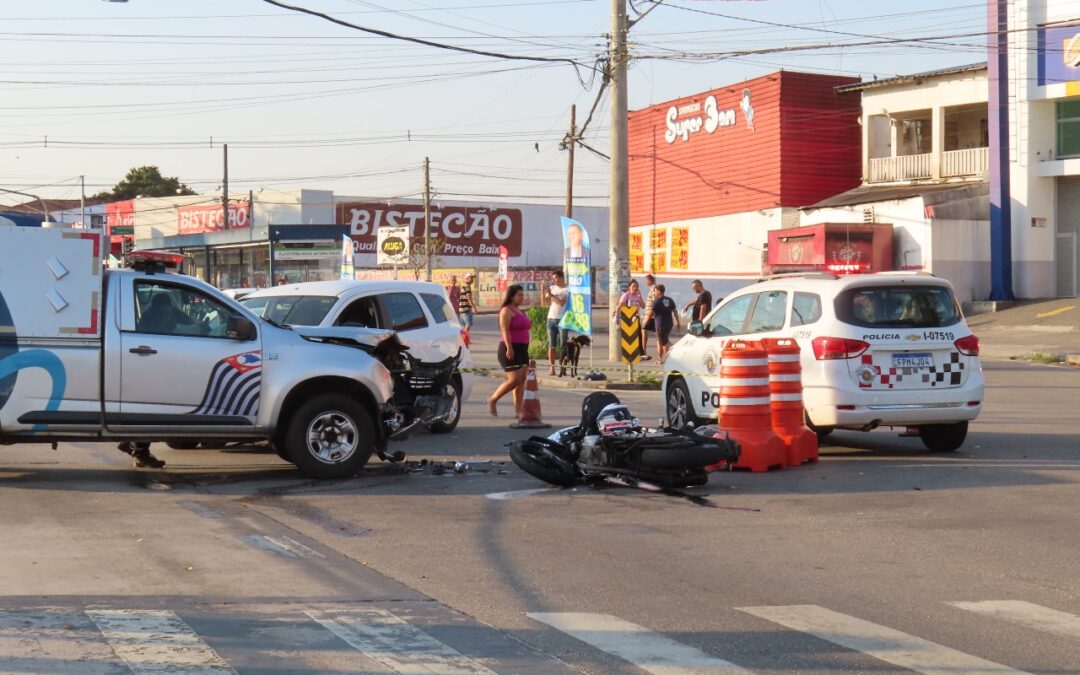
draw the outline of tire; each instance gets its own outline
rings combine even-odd
[[[835,429],[835,427],[819,427],[814,425],[808,414],[804,411],[804,421],[807,427],[816,434],[819,443],[823,442]]]
[[[327,479],[352,477],[360,471],[371,457],[376,440],[372,420],[366,409],[352,397],[342,394],[331,393],[318,396],[300,406],[289,421],[282,449],[291,461],[305,474],[314,478]]]
[[[166,445],[170,448],[177,450],[190,450],[198,448],[200,444],[200,440],[190,439],[176,439],[178,440],[167,441]]]
[[[931,452],[952,452],[961,447],[965,441],[968,429],[968,421],[949,424],[919,426],[919,435],[924,444]]]
[[[462,403],[461,399],[462,385],[458,378],[455,376],[447,386],[446,391],[448,393],[452,392],[453,400],[449,419],[444,422],[438,422],[431,425],[429,429],[432,433],[441,434],[449,433],[455,430],[460,420]]]
[[[698,426],[702,425],[702,420],[695,412],[689,390],[683,378],[672,379],[667,389],[665,408],[665,414],[669,426],[682,429],[689,425]]]
[[[276,443],[272,443],[271,446],[278,457],[287,462],[293,463],[291,457]]]
[[[579,481],[579,472],[575,465],[569,460],[545,444],[530,440],[513,442],[509,450],[510,457],[517,466],[534,477],[551,484],[563,487],[575,486]]]

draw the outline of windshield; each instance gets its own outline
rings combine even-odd
[[[303,326],[319,326],[329,311],[337,301],[337,297],[331,296],[264,296],[244,298],[240,303],[262,318],[277,324]]]
[[[896,327],[905,328],[930,328],[951,326],[961,321],[961,313],[950,289],[946,287],[930,286],[896,285],[856,288],[845,291],[836,297],[835,304],[837,317],[843,322],[857,326],[873,328]]]

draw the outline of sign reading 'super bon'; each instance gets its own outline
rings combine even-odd
[[[504,246],[512,257],[522,255],[522,213],[519,209],[443,206],[431,208],[430,238],[440,246],[435,254],[446,257],[463,256],[499,256],[499,246]],[[422,241],[424,233],[424,212],[422,204],[365,203],[340,203],[337,208],[337,223],[350,225],[351,237],[357,244],[357,253],[376,253],[376,232],[382,227],[408,227],[414,242]]]
[[[738,114],[735,108],[721,108],[715,95],[710,95],[705,98],[703,103],[694,101],[677,106],[673,104],[666,113],[664,138],[667,144],[672,144],[679,140],[688,141],[692,135],[703,131],[711,135],[720,129],[736,126]],[[740,107],[748,128],[753,129],[754,115],[751,92],[749,88],[744,88],[740,102]]]

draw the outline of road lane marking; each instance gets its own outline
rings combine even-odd
[[[701,674],[719,671],[749,672],[733,664],[649,630],[642,626],[605,614],[583,613],[527,613],[529,617],[554,628],[594,647],[631,663],[639,668],[655,675],[682,675]]]
[[[0,611],[0,673],[43,672],[81,674],[86,673],[120,675],[129,671],[90,620],[80,612],[57,608],[37,608],[12,611]]]
[[[545,488],[527,489],[512,491],[488,493],[484,496],[490,500],[502,501],[506,501],[522,497],[538,494],[561,491],[561,488],[553,487],[551,488]]]
[[[237,675],[235,671],[181,619],[174,612],[166,610],[86,610],[85,614],[94,622],[114,651],[134,673],[182,672],[202,675],[223,674]]]
[[[1024,673],[915,636],[814,605],[790,606],[744,607],[739,610],[794,630],[808,634],[900,667],[929,675],[999,675],[1003,673]]]
[[[1052,609],[1028,602],[1011,600],[1001,601],[965,602],[953,602],[947,603],[964,610],[1014,623],[1037,630],[1072,639],[1080,639],[1080,616]]]
[[[1066,306],[1057,309],[1042,313],[1036,314],[1036,319],[1042,319],[1051,317],[1067,312],[1076,308],[1076,306]]]
[[[309,610],[304,613],[368,658],[390,668],[393,672],[406,674],[437,673],[446,675],[493,674],[494,672],[386,610],[366,608],[334,611],[319,611]]]
[[[326,558],[326,555],[288,536],[275,537],[267,535],[244,535],[241,539],[256,548],[292,558]]]

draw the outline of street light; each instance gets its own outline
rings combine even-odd
[[[36,199],[40,202],[44,213],[44,221],[49,223],[49,215],[47,205],[45,201],[40,196],[33,194],[18,191],[2,188],[0,188],[0,192],[2,192],[19,195]],[[126,2],[126,0],[106,0],[109,1],[121,1]]]

